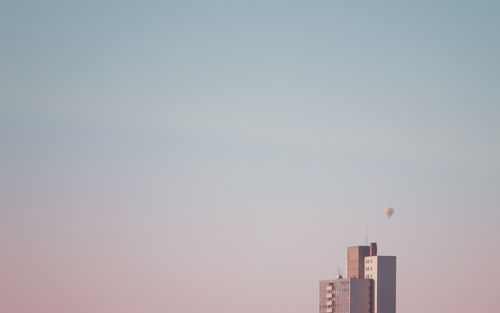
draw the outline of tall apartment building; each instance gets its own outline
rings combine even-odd
[[[377,243],[372,243],[368,246],[362,246],[348,247],[347,252],[347,278],[339,277],[333,280],[324,280],[320,281],[320,286],[319,313],[395,313],[396,301],[396,256],[377,256]]]
[[[371,313],[371,300],[372,281],[368,279],[345,278],[339,278],[335,280],[326,280],[320,281],[320,313]]]
[[[364,262],[365,257],[370,256],[377,255],[377,247],[376,243],[370,243],[370,246],[353,246],[347,248],[347,278],[365,278],[364,272],[365,266],[364,267],[365,260]]]
[[[370,279],[374,281],[373,306],[373,313],[396,313],[396,256],[369,256],[365,258],[365,278]]]

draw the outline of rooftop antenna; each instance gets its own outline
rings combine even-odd
[[[337,268],[338,273],[337,278],[338,279],[342,279],[343,277],[342,273],[341,268]]]
[[[365,240],[365,244],[367,247],[369,243],[368,234],[368,229],[366,229]]]

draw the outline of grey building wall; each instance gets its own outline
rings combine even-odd
[[[326,280],[320,281],[320,302],[319,313],[371,313],[371,290],[372,280],[366,279],[337,279],[335,280]]]
[[[374,280],[374,286],[373,291],[374,295],[373,299],[374,305],[374,313],[396,313],[396,256],[373,256],[365,258],[365,277]]]
[[[350,285],[351,289],[350,302],[350,313],[372,313],[372,303],[373,285],[374,281],[370,279],[351,279]]]

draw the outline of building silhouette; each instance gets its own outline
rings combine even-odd
[[[373,280],[373,295],[372,299],[373,307],[373,313],[396,313],[396,256],[369,256],[365,258],[365,278]]]
[[[319,286],[319,313],[396,313],[396,256],[377,256],[377,243],[370,243],[370,246],[358,246],[348,247],[347,252],[347,278],[343,278],[341,274],[337,275],[337,279],[325,280],[321,280]]]

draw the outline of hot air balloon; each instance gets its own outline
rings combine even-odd
[[[394,212],[393,208],[388,207],[390,208],[386,208],[385,207],[384,212],[387,216],[390,219]]]

